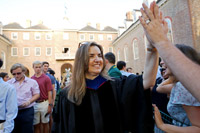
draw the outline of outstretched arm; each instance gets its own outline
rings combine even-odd
[[[146,24],[144,18],[140,17],[140,21],[150,40],[153,45],[158,51],[160,55],[175,76],[200,102],[200,87],[199,89],[200,83],[199,81],[200,77],[200,66],[196,64],[186,57],[173,45],[171,43],[167,37],[164,30],[164,25],[160,23],[158,6],[157,6],[155,2],[151,3],[152,7],[153,5],[154,12],[148,8],[144,8],[145,13],[150,19],[151,20],[149,24]],[[143,4],[143,8],[144,6],[146,4]],[[153,16],[151,15],[149,14],[153,14]],[[158,10],[158,11],[154,11],[157,10]]]
[[[159,59],[157,50],[148,51],[147,49],[146,58],[144,72],[143,79],[143,83],[144,89],[147,89],[154,86],[155,84],[157,72],[158,66],[158,59]],[[153,46],[149,45],[147,47],[152,49],[152,47]]]
[[[199,119],[200,121],[200,117],[199,110],[200,112],[200,107],[184,106],[184,110],[185,110],[192,124],[192,126],[184,127],[174,126],[176,125],[165,124],[162,120],[161,115],[157,107],[155,106],[157,105],[153,105],[154,107],[154,116],[157,127],[162,130],[168,133],[186,133],[190,132],[195,133],[200,132],[200,124],[198,123],[200,123]]]

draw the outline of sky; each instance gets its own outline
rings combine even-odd
[[[143,0],[0,0],[0,21],[5,25],[11,22],[17,22],[21,24],[21,25],[25,27],[26,21],[28,19],[32,21],[32,25],[36,25],[41,19],[44,25],[48,26],[50,28],[55,28],[60,26],[60,23],[65,15],[68,17],[70,23],[75,27],[79,28],[83,28],[88,22],[91,23],[91,26],[96,27],[96,23],[100,23],[101,29],[106,26],[110,26],[116,29],[120,26],[124,26],[124,21],[125,17],[127,11],[131,11],[134,9],[140,9],[142,4]]]

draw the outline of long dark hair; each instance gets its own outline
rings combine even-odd
[[[187,57],[194,62],[200,65],[200,55],[195,49],[190,46],[183,44],[176,44],[175,46]]]

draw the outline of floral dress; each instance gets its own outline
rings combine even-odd
[[[174,125],[179,126],[190,126],[191,124],[187,116],[187,114],[183,108],[183,105],[190,106],[200,106],[200,102],[194,97],[192,95],[180,82],[177,82],[174,87],[173,87],[171,91],[170,98],[168,105],[167,104],[167,109],[170,115],[172,116],[174,120],[172,122]]]

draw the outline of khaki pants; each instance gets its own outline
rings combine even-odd
[[[4,125],[4,123],[1,123],[0,126],[0,133],[3,133]]]

